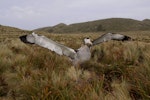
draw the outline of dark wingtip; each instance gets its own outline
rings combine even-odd
[[[125,37],[121,40],[124,41],[132,41],[132,38],[128,36],[123,36]]]
[[[35,44],[33,43],[28,42],[26,38],[27,36],[28,35],[24,35],[19,37],[22,42],[30,44]]]

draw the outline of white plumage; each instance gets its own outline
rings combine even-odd
[[[40,36],[36,34],[33,32],[32,34],[24,35],[20,37],[21,41],[25,43],[36,44],[40,46],[48,49],[55,52],[56,53],[60,55],[64,55],[68,57],[69,57],[69,60],[70,58],[74,66],[77,66],[82,63],[89,60],[91,58],[91,54],[90,50],[91,46],[93,46],[100,43],[111,40],[119,40],[123,41],[127,40],[131,40],[131,38],[127,36],[119,34],[109,33],[105,34],[91,42],[89,38],[85,38],[84,41],[84,45],[79,48],[80,49],[75,50],[73,49],[56,42],[44,36]]]

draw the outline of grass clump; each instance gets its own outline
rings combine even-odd
[[[83,64],[78,68],[73,67],[70,62],[66,57],[58,55],[46,49],[39,47],[35,45],[26,45],[21,42],[17,38],[4,40],[5,41],[0,42],[0,91],[0,99],[9,100],[123,100],[136,100],[140,99],[142,100],[146,100],[150,99],[150,62],[150,47],[149,40],[145,41],[145,36],[150,34],[144,34],[140,41],[120,42],[116,41],[112,41],[98,45],[92,48],[92,56],[91,60]],[[94,39],[100,35],[98,34],[68,34],[70,35],[62,34],[49,34],[43,33],[47,36],[72,48],[76,48],[80,46],[83,38],[88,36]],[[140,39],[134,34],[129,32],[125,34],[128,34],[132,36],[137,39]],[[77,43],[70,42],[69,38],[73,38]],[[20,36],[19,34],[15,36]]]

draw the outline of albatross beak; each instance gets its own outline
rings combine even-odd
[[[90,41],[90,43],[88,44],[92,45],[94,44]]]

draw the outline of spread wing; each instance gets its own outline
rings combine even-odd
[[[25,35],[20,37],[20,40],[25,43],[36,44],[40,46],[48,49],[55,52],[56,53],[60,55],[64,55],[69,57],[69,58],[73,59],[76,53],[74,49],[68,47],[54,41],[44,36],[40,36],[34,33],[27,35]]]
[[[110,40],[114,40],[123,41],[131,40],[131,38],[127,36],[121,34],[113,33],[109,33],[105,34],[101,36],[93,41],[92,40],[93,45],[94,45],[105,42]]]

